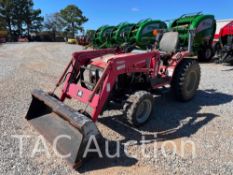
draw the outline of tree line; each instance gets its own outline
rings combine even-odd
[[[4,30],[8,32],[8,39],[14,41],[19,37],[24,36],[30,38],[32,33],[49,32],[52,36],[52,37],[55,42],[57,34],[67,37],[74,37],[78,31],[83,31],[83,24],[89,20],[84,16],[82,11],[75,5],[69,5],[63,9],[53,14],[47,15],[44,17],[40,14],[42,13],[41,9],[34,9],[34,5],[33,0],[0,0],[0,31]]]

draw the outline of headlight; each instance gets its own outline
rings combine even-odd
[[[91,76],[96,76],[96,71],[91,71]]]

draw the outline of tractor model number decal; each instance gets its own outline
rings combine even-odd
[[[211,27],[213,24],[213,20],[211,19],[207,19],[203,21],[199,24],[199,25],[197,29],[197,32],[200,32],[209,28],[211,28]]]

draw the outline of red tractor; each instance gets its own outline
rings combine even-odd
[[[231,21],[223,27],[221,28],[220,32],[215,35],[215,39],[214,48],[218,58],[217,62],[220,63],[228,63],[233,64],[233,21]]]
[[[121,107],[126,120],[130,124],[136,127],[140,126],[147,122],[151,116],[154,107],[153,100],[153,90],[167,86],[169,86],[177,100],[185,102],[191,100],[195,95],[199,85],[200,79],[200,68],[197,60],[188,58],[191,53],[192,43],[192,32],[190,32],[189,50],[184,50],[179,47],[179,36],[178,32],[169,32],[164,34],[161,40],[159,50],[143,51],[134,50],[128,54],[119,49],[109,49],[75,52],[72,58],[56,86],[57,87],[64,84],[59,98],[54,93],[47,93],[40,90],[33,90],[32,95],[33,99],[26,118],[51,144],[59,135],[67,135],[72,138],[69,140],[61,140],[57,144],[58,151],[63,155],[70,153],[70,156],[66,159],[74,166],[84,158],[84,152],[88,142],[91,137],[99,138],[100,134],[95,124],[103,110],[110,105]],[[85,105],[77,109],[73,109],[63,103],[67,99],[73,99]]]

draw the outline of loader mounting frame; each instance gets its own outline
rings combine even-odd
[[[176,53],[171,59],[169,66],[160,66],[160,52],[156,51],[138,54],[132,53],[122,53],[118,50],[112,49],[102,49],[104,50],[86,51],[74,53],[72,58],[65,71],[57,84],[58,86],[65,76],[65,81],[60,98],[59,100],[63,102],[66,98],[71,99],[75,99],[85,104],[93,109],[90,116],[94,122],[96,122],[114,86],[118,76],[122,74],[139,73],[143,73],[147,75],[151,80],[156,79],[159,77],[164,79],[165,81],[153,84],[152,85],[152,89],[154,89],[168,85],[171,83],[174,71],[177,65],[183,58],[189,55],[189,51],[180,52]],[[81,68],[87,64],[93,59],[111,53],[115,54],[106,62],[99,60],[91,63],[104,69],[103,73],[93,90],[82,87],[82,85],[72,82],[72,75],[78,76]],[[169,71],[169,77],[167,74]]]

